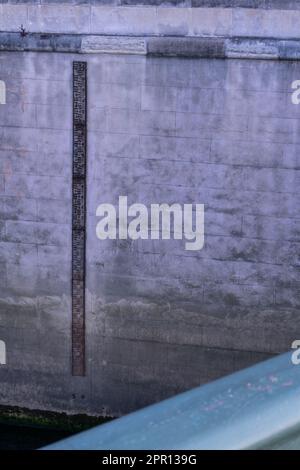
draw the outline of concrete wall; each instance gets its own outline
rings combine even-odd
[[[181,36],[228,36],[282,38],[300,38],[299,26],[300,14],[298,1],[268,1],[249,2],[227,1],[216,2],[197,0],[192,4],[197,8],[185,3],[183,7],[173,7],[170,1],[164,6],[149,6],[147,1],[145,5],[135,5],[135,0],[132,4],[119,7],[109,2],[86,2],[77,4],[73,2],[44,2],[40,5],[31,0],[23,3],[0,2],[0,31],[20,31],[21,25],[28,32],[59,33],[78,33],[85,34],[162,36],[160,35]],[[243,4],[248,8],[235,8]],[[257,7],[252,9],[250,3]],[[211,9],[211,4],[217,6]]]
[[[0,403],[41,409],[117,416],[289,349],[298,334],[300,297],[299,248],[300,239],[299,220],[299,107],[291,103],[291,81],[300,78],[299,61],[247,60],[217,60],[210,57],[299,58],[299,2],[278,0],[163,1],[155,0],[32,1],[0,1],[0,81],[6,82],[6,104],[0,104],[0,339],[6,342],[7,364],[0,367]],[[88,61],[88,193],[86,315],[87,377],[71,377],[71,367],[72,62],[79,59]],[[96,207],[103,202],[117,203],[118,195],[127,195],[130,203],[205,203],[205,247],[199,252],[186,252],[182,240],[99,241],[96,237]],[[11,52],[17,50],[114,52],[110,54]],[[196,55],[210,59],[150,57],[157,52],[161,55]],[[19,34],[22,25],[25,36]]]
[[[299,154],[299,107],[291,104],[291,81],[300,78],[299,62],[160,58],[125,55],[80,55],[88,64],[89,108],[87,262],[87,377],[71,377],[71,305],[70,301],[71,255],[72,63],[79,55],[65,54],[0,52],[0,79],[6,81],[7,104],[0,107],[0,337],[7,345],[7,364],[0,367],[0,403],[43,409],[118,415],[213,379],[290,348],[292,341],[298,337],[300,296],[299,247],[300,239]],[[129,203],[141,202],[147,205],[157,202],[205,203],[205,248],[199,252],[185,252],[182,241],[99,241],[96,237],[96,207],[103,202],[116,203],[119,195],[128,195]]]

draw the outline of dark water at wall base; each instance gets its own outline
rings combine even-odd
[[[92,427],[102,424],[112,419],[82,414],[71,415],[61,412],[28,409],[15,406],[8,406],[0,405],[0,450],[23,450],[36,449]]]
[[[36,449],[59,440],[68,436],[72,433],[69,432],[59,431],[48,429],[35,427],[19,426],[3,424],[0,424],[0,450],[27,450]]]

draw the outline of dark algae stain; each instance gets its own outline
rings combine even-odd
[[[49,412],[38,410],[28,410],[24,408],[0,406],[0,450],[26,450],[37,449],[72,435],[108,421],[110,419],[85,415],[68,415],[64,413]]]

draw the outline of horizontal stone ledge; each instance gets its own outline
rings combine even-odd
[[[100,36],[95,35],[89,36],[82,37],[81,48],[80,52],[85,53],[119,53],[136,54],[147,55],[147,42],[146,38],[140,37],[112,36]]]
[[[23,35],[19,33],[8,33],[0,32],[0,51],[17,51],[83,53],[135,54],[147,56],[170,57],[187,57],[233,59],[261,59],[284,60],[300,60],[300,40],[284,40],[274,39],[230,37],[226,38],[214,37],[138,37],[87,35],[65,34],[48,34],[30,33]]]
[[[12,33],[0,32],[0,51],[19,51],[50,52],[70,52],[77,53],[81,52],[82,36],[80,35],[45,34],[33,33],[27,34],[23,36],[19,33]]]

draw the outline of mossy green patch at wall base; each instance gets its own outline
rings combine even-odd
[[[73,433],[85,430],[97,425],[102,424],[110,420],[109,418],[105,418],[90,416],[83,414],[70,415],[63,413],[52,412],[41,410],[30,410],[25,408],[17,407],[0,406],[0,424],[7,424],[17,426],[37,427]]]

